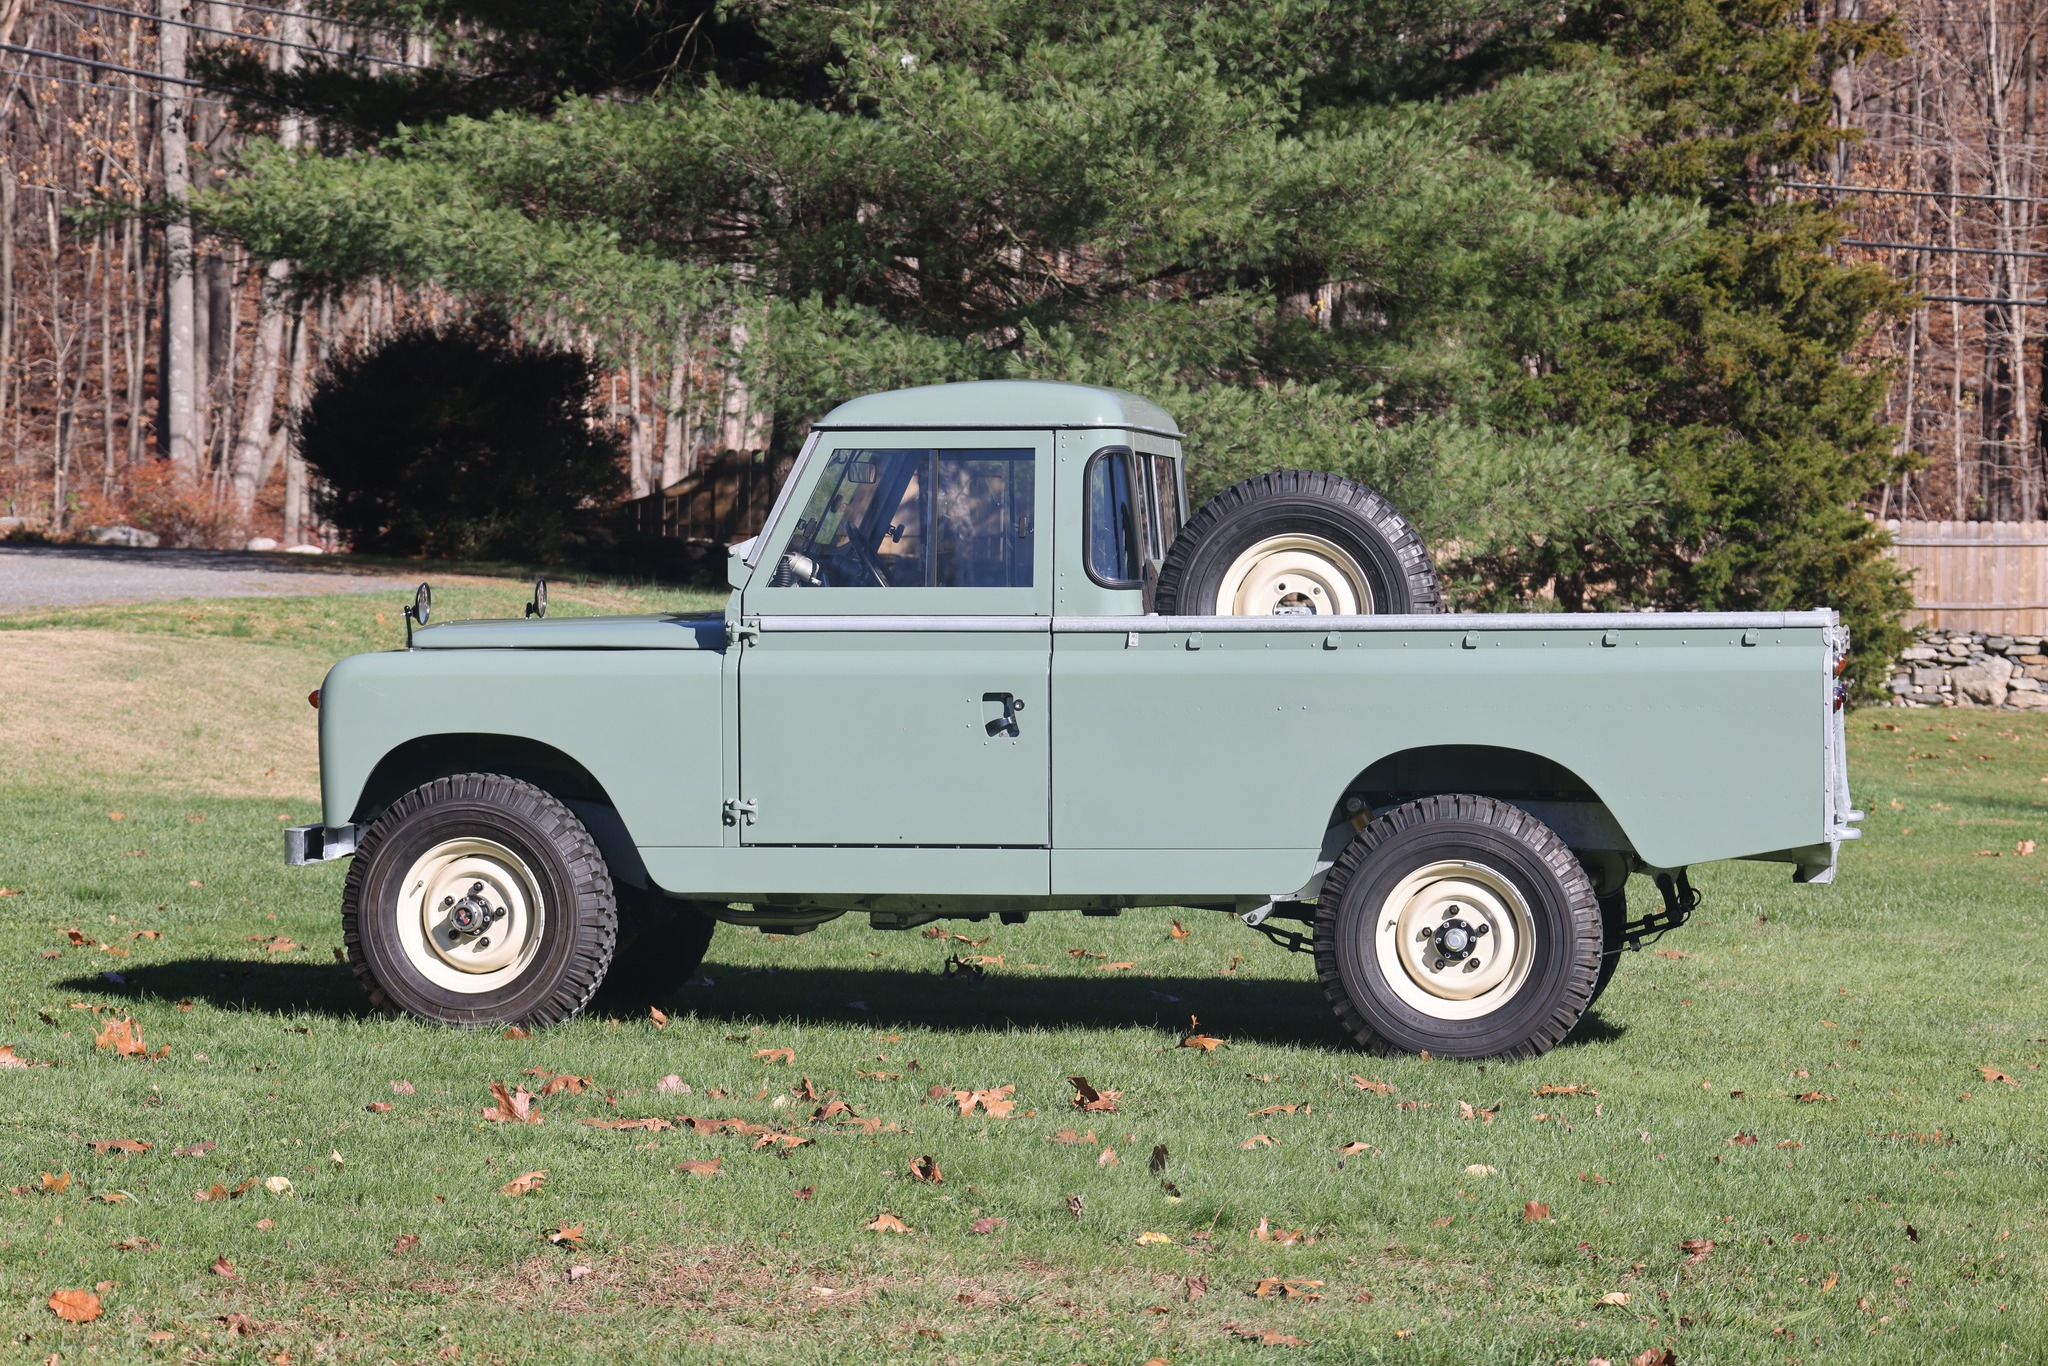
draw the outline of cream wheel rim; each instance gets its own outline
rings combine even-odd
[[[547,911],[539,880],[522,857],[490,839],[462,838],[438,843],[414,862],[401,884],[397,909],[398,937],[410,966],[435,986],[462,994],[480,994],[508,986],[527,970],[539,950]]]
[[[1532,916],[1523,896],[1507,878],[1485,865],[1459,860],[1433,862],[1406,875],[1382,900],[1375,928],[1375,948],[1379,969],[1399,1001],[1415,1010],[1441,1020],[1469,1020],[1495,1011],[1517,993],[1528,978],[1535,947]]]
[[[1216,614],[1227,616],[1304,615],[1370,615],[1375,609],[1371,586],[1356,559],[1326,538],[1305,534],[1285,534],[1261,539],[1238,556],[1223,576],[1217,595]]]

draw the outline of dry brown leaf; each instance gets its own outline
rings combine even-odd
[[[858,1118],[857,1112],[851,1104],[841,1098],[834,1098],[813,1111],[811,1118],[815,1122],[822,1122],[844,1117]]]
[[[1189,933],[1176,918],[1171,923],[1169,934],[1173,940],[1184,940],[1189,938]]]
[[[1097,965],[1097,971],[1118,971],[1134,969],[1135,965],[1133,962],[1126,961],[1122,962],[1106,963]]]
[[[1497,1103],[1490,1108],[1478,1109],[1466,1102],[1459,1101],[1460,1119],[1467,1120],[1477,1119],[1485,1124],[1490,1124],[1502,1107]]]
[[[671,1122],[660,1117],[644,1117],[640,1118],[607,1120],[586,1118],[579,1121],[582,1125],[615,1131],[639,1131],[658,1132],[675,1128]]]
[[[158,1246],[154,1241],[143,1237],[135,1236],[117,1241],[109,1245],[115,1250],[130,1251],[141,1251],[152,1250]]]
[[[118,1139],[114,1140],[97,1140],[89,1141],[95,1155],[105,1155],[110,1152],[115,1152],[132,1155],[149,1151],[154,1146],[147,1142],[129,1139]]]
[[[2000,1083],[2010,1086],[2017,1087],[2019,1083],[2013,1078],[1995,1067],[1989,1066],[1980,1066],[1978,1070],[1987,1083]]]
[[[547,1174],[544,1169],[525,1173],[500,1186],[501,1194],[509,1196],[522,1196],[538,1189],[544,1184]]]
[[[1106,1168],[1121,1166],[1120,1159],[1115,1149],[1110,1147],[1104,1147],[1097,1159],[1097,1167]]]
[[[1140,1246],[1161,1245],[1174,1245],[1174,1239],[1170,1236],[1162,1233],[1152,1232],[1141,1232],[1137,1237],[1136,1241]]]
[[[649,1007],[649,1019],[657,1031],[664,1029],[669,1022],[669,1017],[657,1007]]]
[[[366,1111],[379,1114],[391,1112],[394,1107],[393,1103],[388,1101],[372,1101],[365,1106]]]
[[[1189,1028],[1180,1040],[1179,1047],[1213,1051],[1226,1040],[1200,1032],[1198,1018],[1191,1015]]]
[[[1274,1147],[1275,1141],[1270,1135],[1259,1133],[1252,1136],[1238,1146],[1243,1150],[1250,1150],[1262,1147]]]
[[[1123,1093],[1119,1090],[1098,1090],[1083,1076],[1068,1076],[1068,1081],[1075,1089],[1076,1093],[1072,1100],[1072,1105],[1085,1112],[1114,1113],[1117,1109],[1117,1102]]]
[[[1352,1085],[1357,1089],[1381,1096],[1385,1096],[1396,1092],[1397,1088],[1382,1081],[1372,1080],[1353,1074],[1350,1079]]]
[[[553,1245],[580,1248],[584,1242],[583,1225],[579,1224],[561,1226],[549,1231],[545,1235],[547,1241]]]
[[[1312,1114],[1312,1106],[1308,1103],[1289,1103],[1268,1106],[1252,1112],[1249,1117],[1266,1117],[1278,1114]]]
[[[1317,1300],[1323,1297],[1313,1292],[1325,1285],[1322,1280],[1291,1280],[1268,1276],[1261,1279],[1249,1293],[1254,1297]]]
[[[1676,1366],[1677,1358],[1671,1348],[1648,1348],[1631,1360],[1630,1366]]]
[[[1598,1304],[1605,1306],[1624,1307],[1630,1303],[1631,1295],[1627,1292],[1616,1291],[1608,1293],[1599,1298]]]
[[[26,1059],[17,1055],[12,1045],[0,1045],[0,1070],[21,1069],[52,1066],[49,1062]]]
[[[872,1231],[905,1234],[913,1231],[896,1216],[887,1212],[880,1212],[876,1218],[865,1225],[866,1230]]]
[[[1738,1132],[1738,1134],[1726,1140],[1728,1144],[1747,1147],[1756,1145],[1759,1140],[1756,1135],[1746,1132]]]
[[[691,1094],[691,1087],[682,1081],[678,1075],[671,1074],[660,1079],[656,1087],[658,1094]]]
[[[771,1064],[794,1065],[795,1051],[788,1047],[775,1047],[756,1051],[753,1056]]]
[[[593,1077],[551,1072],[550,1068],[537,1068],[526,1069],[526,1074],[545,1077],[538,1094],[541,1098],[560,1093],[582,1094],[595,1082]]]
[[[1799,1103],[1828,1103],[1834,1101],[1832,1096],[1819,1091],[1812,1091],[1798,1095],[1793,1098]]]
[[[63,1320],[74,1323],[90,1322],[100,1317],[103,1311],[99,1296],[91,1291],[80,1289],[60,1289],[49,1296],[47,1303],[50,1310]]]
[[[710,1176],[718,1174],[721,1168],[722,1158],[715,1157],[708,1160],[686,1160],[677,1164],[676,1169],[693,1176]]]
[[[538,1124],[545,1121],[532,1105],[537,1097],[522,1085],[513,1093],[508,1093],[501,1082],[492,1081],[489,1089],[496,1103],[482,1111],[482,1117],[488,1121],[502,1123],[512,1122]]]
[[[41,1175],[41,1190],[47,1193],[61,1194],[68,1191],[72,1179],[70,1173],[54,1174],[45,1170]]]
[[[529,1039],[532,1035],[526,1030],[517,1026],[512,1026],[503,1031],[503,1037],[509,1040],[519,1041]]]
[[[985,1216],[974,1220],[970,1226],[970,1233],[977,1235],[987,1235],[992,1234],[1007,1222],[1003,1217],[995,1216]]]
[[[393,1255],[403,1255],[416,1249],[420,1243],[418,1235],[411,1233],[400,1234],[395,1240],[392,1249]]]
[[[1377,1153],[1378,1149],[1372,1145],[1361,1141],[1353,1141],[1343,1145],[1337,1149],[1341,1156],[1348,1157],[1354,1156],[1362,1152],[1370,1152]]]
[[[1093,1129],[1082,1135],[1071,1128],[1062,1128],[1057,1133],[1047,1136],[1045,1141],[1066,1144],[1093,1144],[1097,1142]]]
[[[1530,1093],[1535,1097],[1584,1095],[1597,1097],[1599,1093],[1588,1085],[1581,1083],[1568,1084],[1541,1084]]]
[[[809,1201],[815,1193],[815,1186],[808,1186],[803,1188],[796,1189],[792,1193],[795,1198],[801,1201]]]
[[[1547,1203],[1531,1200],[1525,1203],[1524,1218],[1526,1222],[1538,1222],[1549,1221],[1552,1217],[1552,1212],[1550,1207]]]
[[[147,1055],[148,1049],[140,1030],[132,1017],[124,1017],[109,1020],[96,1036],[95,1043],[98,1049],[113,1049],[120,1057]]]
[[[935,1185],[943,1184],[944,1178],[938,1163],[931,1155],[911,1158],[908,1163],[908,1169],[911,1176],[918,1181]]]
[[[220,1255],[209,1268],[211,1274],[224,1279],[236,1279],[238,1274],[234,1269],[231,1263],[225,1255]]]
[[[1268,1218],[1262,1216],[1253,1233],[1254,1240],[1274,1243],[1284,1246],[1290,1246],[1307,1240],[1305,1230],[1288,1230],[1271,1228]]]
[[[1010,1116],[1016,1103],[1014,1098],[1015,1084],[1006,1084],[999,1087],[983,1090],[955,1090],[950,1092],[951,1098],[956,1102],[960,1116],[968,1116],[978,1107],[992,1118],[1006,1118]]]
[[[1688,1254],[1685,1261],[1685,1265],[1696,1265],[1705,1260],[1717,1245],[1714,1240],[1702,1238],[1690,1238],[1680,1242],[1678,1246],[1680,1250]]]
[[[1106,958],[1107,954],[1090,951],[1080,948],[1070,948],[1066,951],[1078,960],[1089,958]]]

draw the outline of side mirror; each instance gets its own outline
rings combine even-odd
[[[529,618],[543,619],[547,616],[548,602],[547,582],[544,577],[538,577],[535,581],[532,598],[525,607],[525,616]]]
[[[427,625],[431,612],[431,591],[428,583],[422,582],[417,588],[413,602],[403,609],[406,625],[407,649],[412,648],[414,627]]]

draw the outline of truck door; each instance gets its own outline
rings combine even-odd
[[[1051,443],[1048,433],[972,432],[821,433],[777,526],[770,528],[742,607],[747,623],[759,627],[739,659],[741,840],[752,845],[1048,847],[1050,834],[1050,537],[1039,534],[1050,513]]]

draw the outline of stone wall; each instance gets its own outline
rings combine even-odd
[[[1887,685],[1894,706],[1930,706],[1999,707],[2018,710],[2048,709],[2048,657],[2041,637],[1924,628],[1916,633],[1913,644],[1895,661]]]

